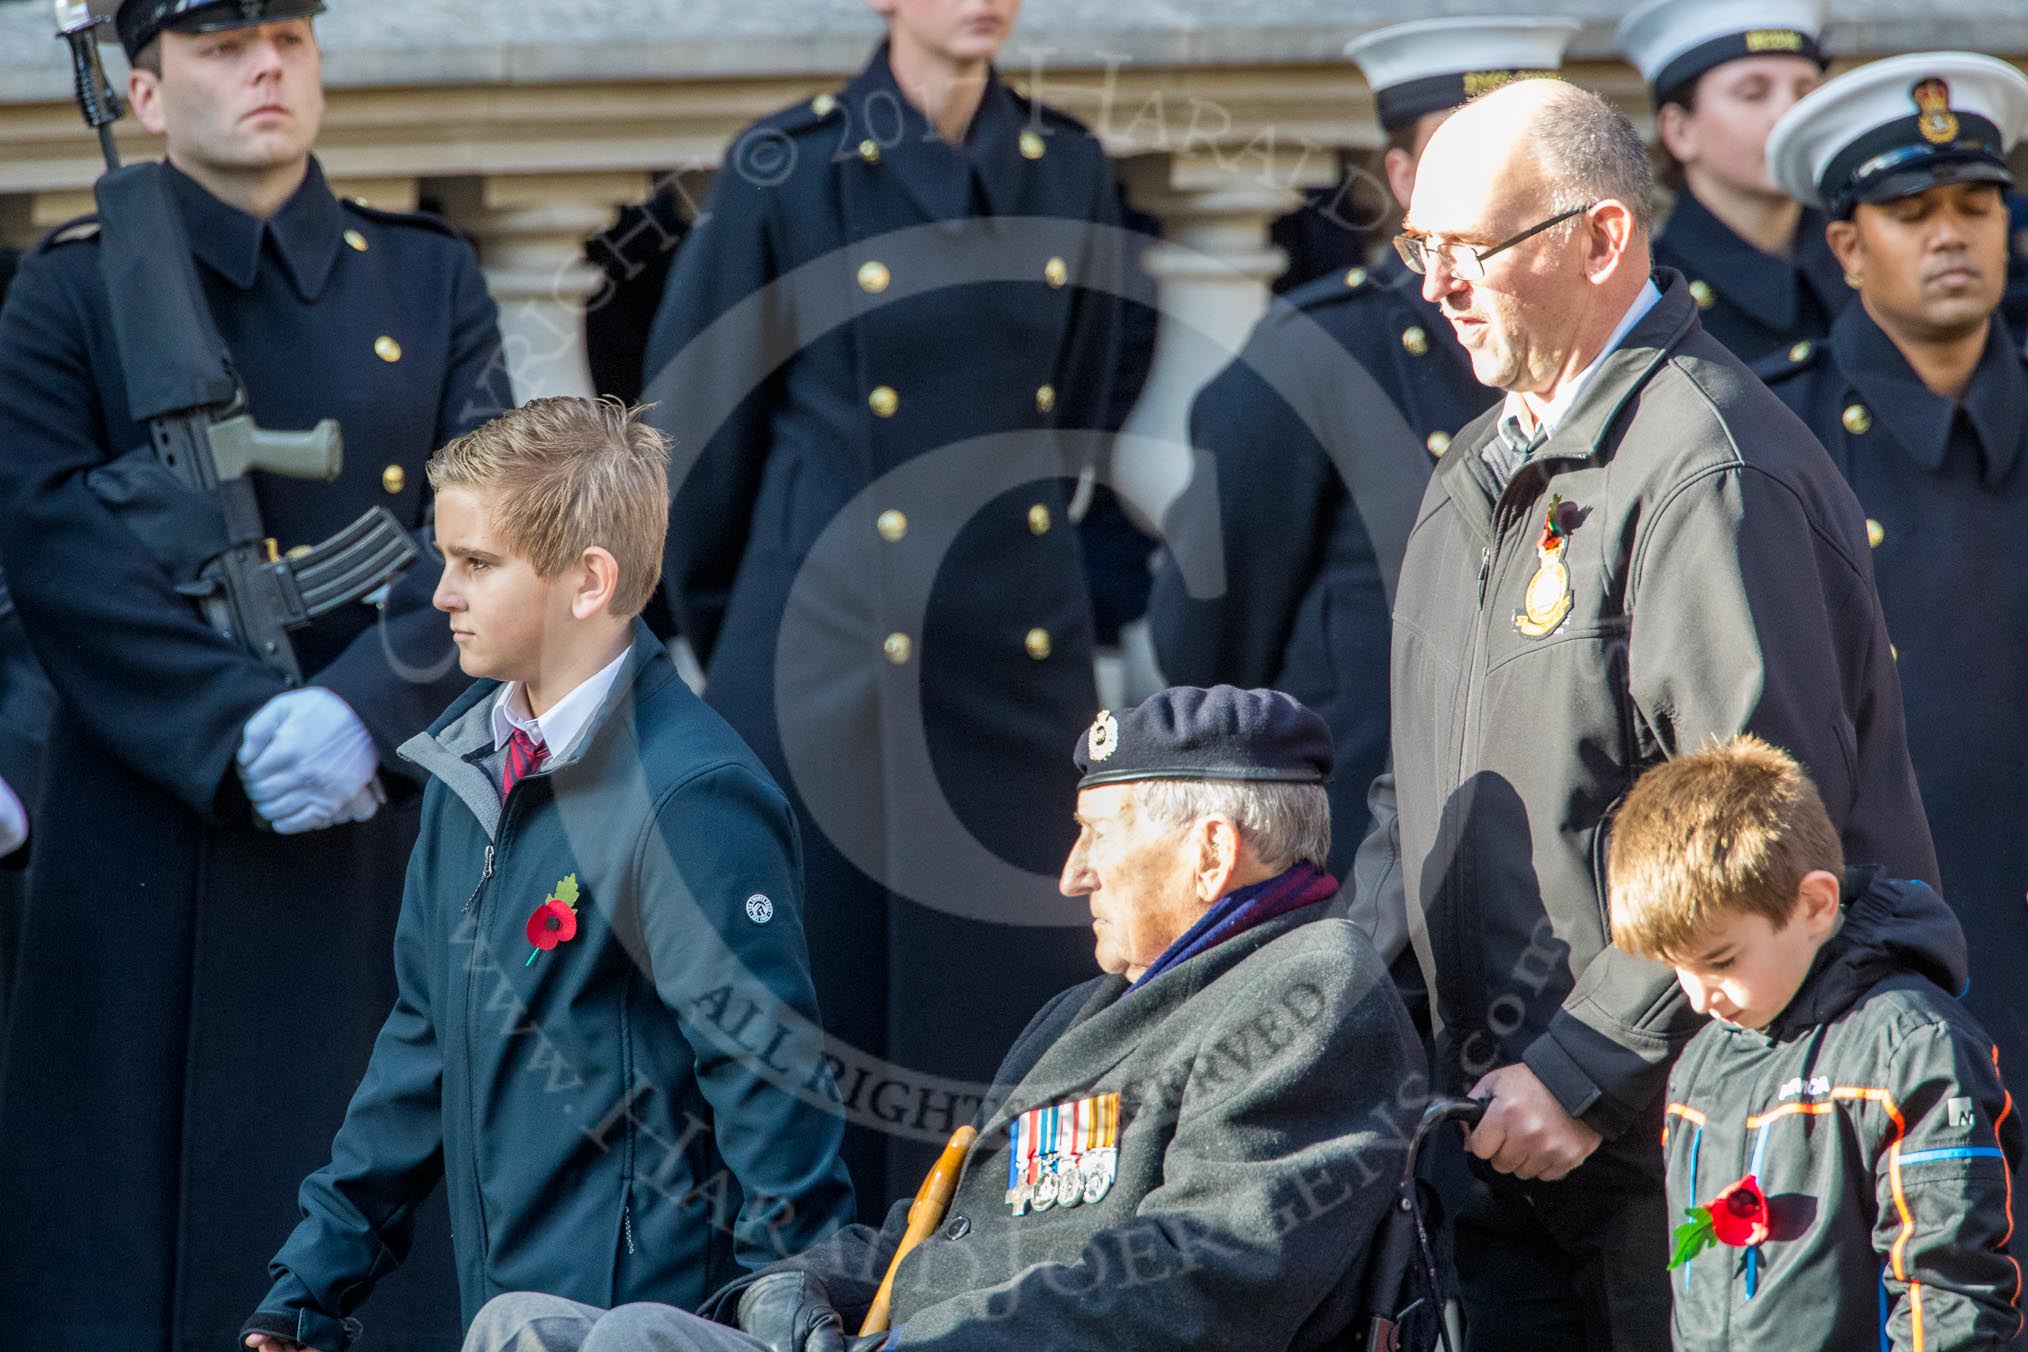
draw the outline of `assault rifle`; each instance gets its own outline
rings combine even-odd
[[[263,528],[250,471],[309,480],[335,481],[342,468],[342,438],[336,421],[324,418],[307,432],[275,432],[257,426],[205,300],[182,221],[163,164],[120,166],[109,128],[123,111],[97,56],[97,30],[110,21],[86,0],[55,0],[60,37],[69,44],[81,112],[99,134],[108,170],[94,185],[100,224],[100,260],[131,417],[148,425],[150,443],[93,473],[92,487],[157,556],[215,629],[240,643],[292,685],[303,679],[289,633],[382,587],[418,556],[417,547],[389,510],[377,506],[326,541],[282,559]]]

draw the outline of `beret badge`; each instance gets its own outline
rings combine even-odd
[[[1088,733],[1088,748],[1091,762],[1103,762],[1117,750],[1119,741],[1119,726],[1111,711],[1102,710],[1095,719]]]

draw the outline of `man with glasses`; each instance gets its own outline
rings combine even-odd
[[[1325,718],[1332,730],[1340,768],[1330,786],[1335,841],[1330,870],[1343,877],[1369,825],[1365,793],[1388,753],[1387,653],[1390,603],[1404,543],[1430,472],[1458,430],[1492,402],[1437,308],[1420,297],[1419,280],[1389,252],[1383,259],[1298,286],[1259,320],[1243,351],[1196,396],[1190,412],[1190,441],[1199,454],[1193,479],[1163,520],[1166,544],[1148,604],[1151,633],[1164,672],[1172,681],[1268,686],[1293,694]],[[1415,21],[1364,34],[1346,49],[1371,86],[1386,139],[1386,188],[1405,209],[1414,186],[1417,158],[1436,128],[1474,93],[1518,79],[1552,75],[1578,25],[1574,20],[1483,15]]]
[[[1468,1143],[1471,1169],[1440,1181],[1458,1218],[1458,1267],[1472,1345],[1513,1351],[1667,1347],[1670,1334],[1659,1138],[1667,1064],[1695,1025],[1668,969],[1615,951],[1605,925],[1603,864],[1610,811],[1645,766],[1745,730],[1792,751],[1821,786],[1851,856],[1880,858],[1899,876],[1935,881],[1935,861],[1909,761],[1897,683],[1856,502],[1821,447],[1732,354],[1703,332],[1684,277],[1651,267],[1649,162],[1633,128],[1598,97],[1559,82],[1531,81],[1493,92],[1454,115],[1427,147],[1398,247],[1502,403],[1462,431],[1432,480],[1407,547],[1395,611],[1392,675],[1394,782],[1375,785],[1379,824],[1362,849],[1356,910],[1387,944],[1407,944],[1430,991],[1440,1088],[1490,1100]],[[1713,1191],[1738,1175],[1731,1161],[1713,1165]]]

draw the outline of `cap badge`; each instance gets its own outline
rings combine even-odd
[[[1092,762],[1102,762],[1107,759],[1118,749],[1119,730],[1116,718],[1108,711],[1101,711],[1095,719],[1088,733],[1088,750]]]
[[[1789,29],[1766,29],[1750,31],[1744,35],[1748,53],[1797,52],[1804,48],[1804,36],[1800,31]]]
[[[1549,69],[1498,69],[1494,70],[1464,72],[1461,77],[1465,99],[1470,100],[1517,81],[1539,78],[1560,78],[1559,72]]]
[[[1918,128],[1925,141],[1940,145],[1954,140],[1959,134],[1959,120],[1949,107],[1949,85],[1941,78],[1931,77],[1916,84],[1911,90],[1911,96],[1919,111]]]

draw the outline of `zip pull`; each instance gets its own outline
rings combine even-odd
[[[1478,602],[1482,607],[1485,600],[1493,557],[1493,550],[1490,544],[1482,547],[1480,566],[1477,579]]]
[[[493,874],[493,868],[495,847],[491,842],[485,846],[482,873],[472,892],[462,910],[468,913],[472,911],[486,883]]]

